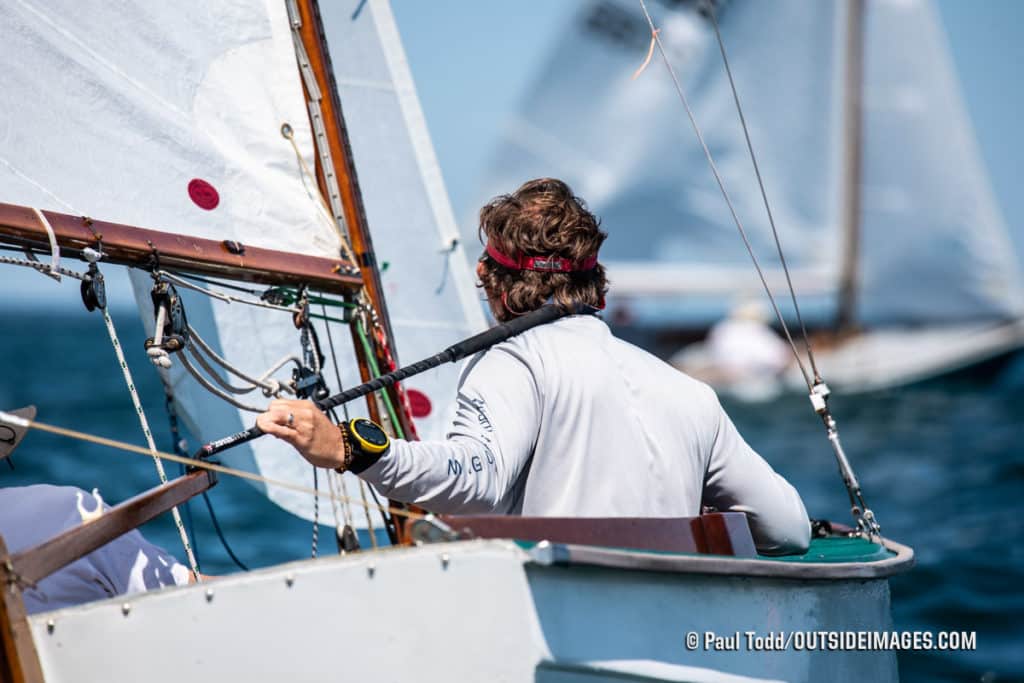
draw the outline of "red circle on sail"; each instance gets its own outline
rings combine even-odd
[[[204,180],[196,178],[190,181],[188,185],[188,193],[193,202],[202,209],[207,210],[212,210],[218,206],[220,198],[218,192],[211,184]]]
[[[432,411],[432,404],[429,398],[421,391],[414,389],[407,389],[406,394],[409,401],[410,407],[413,417],[418,418],[423,418],[429,416]]]

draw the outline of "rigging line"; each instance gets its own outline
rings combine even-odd
[[[154,271],[153,275],[163,278],[177,285],[219,300],[229,303],[238,303],[272,310],[276,310],[293,314],[300,312],[296,308],[278,305],[262,301],[257,301],[239,298],[231,295],[197,286],[173,274],[166,271]]]
[[[708,9],[728,79],[747,146],[777,250],[784,273],[797,320],[800,328],[811,369],[816,383],[821,382],[821,378],[812,349],[808,333],[799,306],[784,253],[770,206],[758,161],[754,151],[748,127],[733,76],[717,20],[714,3],[710,2]]]
[[[288,393],[295,393],[291,388],[275,380],[270,379],[271,375],[283,367],[289,362],[293,362],[298,367],[302,367],[299,359],[293,355],[287,355],[274,364],[257,379],[252,378],[234,366],[215,352],[212,348],[198,333],[193,327],[189,324],[189,338],[206,354],[228,372],[243,380],[274,394],[284,391]],[[193,350],[198,359],[200,355]]]
[[[248,412],[259,413],[265,412],[264,408],[248,405],[240,402],[230,395],[222,391],[212,384],[196,370],[194,366],[189,362],[187,353],[183,353],[178,355],[182,365],[203,388],[235,407]]]
[[[64,267],[58,267],[55,271],[51,264],[28,260],[4,256],[0,256],[0,264],[12,265],[26,267],[34,269],[44,274],[49,275],[55,272],[61,275],[84,281],[90,281],[91,277],[87,274],[74,271]]]
[[[316,559],[318,555],[319,525],[319,493],[318,468],[313,464],[313,488],[315,492],[313,497],[314,509],[314,516],[312,528],[312,537],[311,558]]]
[[[194,358],[216,384],[229,393],[239,395],[244,395],[255,391],[259,386],[254,384],[248,387],[236,387],[220,376],[201,353],[196,352],[195,348],[190,346],[190,350]]]
[[[328,340],[328,345],[331,356],[331,360],[336,380],[338,392],[343,390],[343,383],[341,377],[330,324],[327,314],[326,305],[321,296],[320,304],[322,313],[325,320],[324,325]],[[351,526],[351,507],[346,503],[343,510],[345,524]],[[336,475],[340,482],[340,487],[347,495],[347,486],[342,475]],[[336,412],[333,408],[328,412],[335,423],[339,422]],[[349,418],[348,406],[343,403],[342,409],[347,422]],[[332,475],[328,473],[328,481],[333,484],[337,483]],[[367,510],[367,517],[370,512]]]
[[[773,309],[792,351],[809,391],[813,389],[813,384],[766,279],[763,271],[757,259],[745,230],[725,187],[716,164],[697,123],[681,85],[668,57],[657,29],[648,11],[644,0],[638,0],[650,28],[660,54],[673,82],[677,93],[682,103],[723,197],[727,205]]]
[[[234,563],[242,570],[247,572],[250,571],[249,567],[239,559],[229,544],[222,530],[207,491],[203,491],[201,495],[206,505],[211,521],[213,527],[224,549]]]
[[[339,484],[338,480],[341,476],[331,470],[326,470],[329,489],[332,495],[331,499],[333,516],[335,521],[335,532],[340,536],[343,532],[346,525],[351,526],[351,514],[350,509],[344,505],[339,506],[338,502],[335,498],[341,489],[348,493],[346,488],[339,489]]]
[[[118,361],[122,369],[127,388],[140,423],[149,451],[152,456],[161,484],[166,484],[168,480],[162,462],[157,455],[157,449],[128,365],[127,363],[112,320],[105,306],[100,309],[113,347]],[[195,575],[197,581],[201,581],[198,564],[190,544],[178,506],[173,506],[171,510],[174,523],[178,531],[190,568]]]
[[[330,323],[325,321],[324,326],[326,330],[333,368],[339,392],[344,390],[332,335]],[[360,479],[360,491],[363,503],[363,507],[368,526],[372,529],[372,522],[370,522],[370,509],[367,503],[362,481]],[[347,404],[342,404],[341,408],[347,422],[350,416]],[[351,510],[346,503],[346,523],[351,525]],[[325,301],[321,298],[320,305],[325,319],[327,318]],[[347,494],[347,485],[343,476],[339,475],[344,492]],[[375,535],[371,530],[371,542],[373,549],[377,547]],[[338,421],[336,412],[332,407],[330,413],[336,424]],[[388,524],[388,520],[382,512],[382,520],[386,528]]]
[[[344,520],[345,525],[352,526],[352,515],[350,502],[346,500],[342,502],[342,515],[338,516],[337,501],[332,500],[336,522],[337,531],[344,531],[340,526],[340,519]],[[333,470],[328,470],[328,482],[333,494],[337,486],[346,499],[349,499],[348,490],[344,475],[340,474]],[[335,424],[339,423],[335,410],[332,407],[328,412],[331,419]],[[369,513],[367,508],[365,512],[368,517]]]
[[[282,128],[282,134],[290,143],[300,166],[300,174],[303,179],[303,185],[309,197],[320,210],[331,226],[338,237],[342,252],[352,265],[357,267],[359,263],[355,256],[348,236],[332,215],[326,200],[321,192],[315,176],[311,171],[302,155],[294,138],[294,132],[286,123]]]
[[[165,411],[168,417],[169,427],[172,439],[173,452],[182,456],[187,455],[187,445],[181,435],[179,425],[177,413],[174,404],[173,392],[170,384],[164,373],[158,373],[164,387],[165,399]],[[190,501],[183,503],[185,525],[189,536],[193,543],[193,550],[198,566],[202,566],[197,537],[194,529],[193,518]],[[187,472],[186,466],[179,463],[179,476],[184,476]]]
[[[265,295],[268,290],[262,291],[239,286],[235,284],[202,277],[194,274],[175,271],[168,271],[164,270],[158,272],[173,275],[179,278],[200,282],[222,288],[249,294],[261,298]],[[321,292],[321,296],[309,296],[310,303],[325,303],[333,307],[356,308],[356,304],[326,297]],[[296,300],[292,289],[285,287],[270,287],[272,291],[290,294]],[[291,312],[297,312],[291,308],[285,308]]]
[[[372,520],[369,514],[366,515],[369,536],[372,549],[376,550],[378,546],[375,530]],[[363,506],[368,511],[369,509],[369,505],[366,493],[367,484],[361,479],[359,479],[359,488]]]
[[[171,462],[182,463],[194,468],[207,470],[301,493],[311,494],[315,491],[310,487],[282,480],[265,477],[248,471],[228,467],[215,462],[187,457],[178,456],[174,454],[146,448],[129,443],[54,425],[24,418],[10,413],[0,411],[0,422],[20,427],[30,428],[107,447],[124,452],[157,458]],[[427,515],[399,508],[379,506],[379,509],[414,520],[424,519]]]
[[[366,356],[367,364],[371,374],[371,378],[376,378],[381,375],[377,361],[367,335],[361,316],[357,316],[356,323],[357,335],[364,350]],[[384,389],[374,392],[383,399],[388,415],[398,438],[405,438],[401,425],[398,419],[397,414],[387,390]]]
[[[258,297],[262,294],[260,291],[249,288],[242,287],[231,283],[214,280],[202,277],[197,275],[175,271],[170,271],[162,270],[157,272],[163,274],[171,274],[178,278],[196,281],[232,290],[250,294]]]

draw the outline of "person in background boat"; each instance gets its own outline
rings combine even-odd
[[[597,315],[574,315],[532,329],[472,357],[463,368],[457,395],[457,413],[445,441],[417,442],[394,439],[382,453],[368,451],[346,428],[336,426],[310,402],[277,400],[256,420],[259,428],[292,444],[313,465],[352,471],[393,499],[416,504],[437,513],[496,513],[544,516],[593,516],[674,517],[699,515],[703,506],[747,513],[757,550],[766,554],[801,553],[807,549],[811,532],[808,517],[799,494],[742,439],[712,390],[641,349],[616,338]],[[497,197],[480,210],[480,235],[487,243],[476,270],[495,318],[504,322],[552,301],[566,306],[580,302],[601,310],[609,286],[597,253],[606,236],[595,217],[565,183],[552,178],[528,181],[512,194]]]
[[[755,300],[743,300],[733,307],[728,316],[712,326],[702,347],[706,361],[704,366],[687,362],[687,349],[669,362],[684,371],[696,370],[696,377],[726,384],[741,384],[745,382],[760,382],[775,379],[788,368],[792,357],[788,346],[767,323],[763,309]]]
[[[138,530],[133,530],[44,578],[34,588],[28,587],[22,592],[27,613],[47,611],[130,593],[189,583],[193,580],[191,571],[163,549],[148,542]],[[106,507],[96,490],[91,494],[75,487],[44,485],[0,488],[0,531],[8,550],[12,554],[35,546],[100,514],[101,505]]]

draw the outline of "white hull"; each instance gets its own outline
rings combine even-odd
[[[889,561],[856,564],[810,565],[771,561],[652,554],[570,546],[539,546],[531,554],[509,541],[473,541],[397,549],[289,564],[209,582],[35,615],[29,620],[47,682],[94,680],[132,682],[331,680],[515,681],[622,680],[701,681],[772,680],[797,681],[893,681],[898,679],[894,652],[768,652],[688,650],[686,632],[729,634],[834,630],[892,631],[887,576],[910,565],[913,555],[905,548]]]

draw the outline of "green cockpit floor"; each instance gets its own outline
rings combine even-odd
[[[819,563],[872,562],[884,560],[892,557],[896,554],[879,544],[857,537],[830,537],[828,538],[813,538],[807,553],[802,555],[780,556],[758,556],[758,559],[788,562]]]

